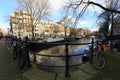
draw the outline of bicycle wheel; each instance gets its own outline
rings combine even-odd
[[[17,64],[19,68],[20,70],[23,63],[23,57],[17,57]]]
[[[94,51],[96,52],[93,52],[93,56],[91,53],[90,59],[91,60],[89,60],[91,65],[96,69],[103,69],[104,68],[106,63],[105,58],[102,52],[98,51]]]
[[[11,46],[11,45],[8,41],[7,43],[7,47],[9,51],[10,50],[12,49]]]

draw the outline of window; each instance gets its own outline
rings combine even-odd
[[[45,30],[45,32],[49,32],[49,30]]]
[[[30,33],[29,36],[32,36]]]
[[[35,37],[38,37],[39,35],[39,33],[35,33]]]
[[[12,26],[14,29],[16,25],[14,24],[12,24]]]
[[[35,31],[40,31],[37,29],[35,29]]]
[[[27,15],[23,15],[24,19],[26,16]]]
[[[26,22],[25,18],[24,20],[24,24]]]
[[[18,14],[16,17],[17,18],[19,18]]]
[[[30,19],[31,19],[30,15],[29,18]]]
[[[22,23],[22,20],[20,20],[20,23]]]
[[[26,18],[29,19],[29,17],[30,16],[26,15]]]

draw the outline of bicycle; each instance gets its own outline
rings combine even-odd
[[[83,57],[82,61],[83,59],[83,62],[88,61],[89,61],[89,62],[94,68],[99,70],[104,68],[106,64],[106,61],[104,56],[104,52],[103,51],[98,49],[98,45],[94,46],[96,47],[90,46],[89,45],[89,50],[85,50]]]
[[[6,42],[6,43],[8,50],[12,50],[12,43],[13,41],[9,38]]]

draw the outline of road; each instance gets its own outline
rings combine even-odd
[[[17,66],[16,61],[17,60],[13,60],[12,55],[11,56],[10,52],[6,47],[6,43],[4,39],[0,40],[0,80],[28,80],[24,78],[26,77],[23,77],[22,73],[20,72]]]

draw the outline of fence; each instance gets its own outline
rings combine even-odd
[[[70,67],[80,66],[79,65],[85,64],[83,62],[81,63],[70,65],[69,62],[69,58],[75,56],[81,56],[85,54],[86,53],[80,54],[75,54],[69,55],[69,51],[68,53],[69,49],[69,47],[67,46],[72,45],[87,45],[91,44],[92,46],[92,50],[94,46],[94,41],[93,38],[91,43],[71,43],[67,42],[63,43],[41,43],[41,45],[65,45],[65,55],[51,55],[43,54],[39,54],[35,52],[31,52],[29,53],[33,54],[34,57],[32,62],[38,66],[41,66],[51,68],[49,67],[56,68],[65,68],[65,73],[64,71],[65,77],[65,78],[69,78],[70,76],[70,70],[71,72]],[[64,57],[65,59],[65,65],[61,66],[62,65],[58,66],[60,65],[55,66],[51,65],[42,65],[44,64],[41,65],[36,62],[36,56],[40,56],[51,57]],[[57,74],[58,73],[60,72],[54,72],[56,73],[55,80],[56,80]],[[93,53],[93,50],[92,51]]]

